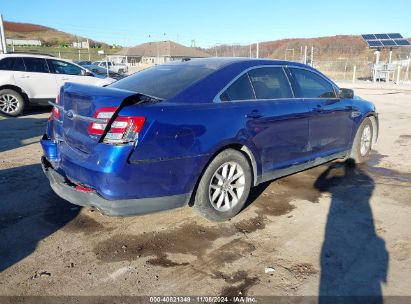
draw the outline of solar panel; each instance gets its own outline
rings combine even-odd
[[[389,47],[393,47],[397,46],[395,42],[393,41],[395,40],[391,40],[392,39],[388,40],[381,40],[381,42],[383,45],[384,46]]]
[[[364,40],[366,41],[370,48],[389,48],[391,49],[397,47],[407,46],[411,46],[411,43],[407,40],[403,38],[401,34],[397,33],[391,33],[387,34],[365,34],[361,35]]]
[[[370,47],[381,47],[383,46],[381,42],[377,40],[370,40],[366,42],[368,43]]]
[[[375,35],[377,39],[382,39],[380,40],[385,39],[389,39],[389,36],[386,34],[375,34]]]
[[[394,39],[402,39],[403,37],[401,34],[397,33],[392,33],[388,34],[389,38]]]
[[[399,46],[411,46],[410,42],[404,39],[398,39],[400,40],[395,40],[396,44]]]
[[[371,34],[366,34],[362,35],[363,39],[366,40],[374,40],[376,39],[375,35]]]

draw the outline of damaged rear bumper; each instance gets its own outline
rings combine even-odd
[[[188,204],[190,197],[190,193],[170,196],[136,199],[114,200],[107,200],[91,189],[85,191],[83,187],[81,187],[83,190],[79,190],[80,185],[75,185],[64,176],[64,173],[54,169],[52,163],[43,156],[41,160],[43,170],[50,182],[51,187],[57,195],[73,204],[85,207],[94,207],[101,211],[103,214],[115,216],[124,216],[144,214],[167,210],[182,207]]]

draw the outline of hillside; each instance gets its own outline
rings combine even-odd
[[[79,36],[56,30],[52,28],[40,25],[27,23],[22,23],[5,21],[4,23],[6,35],[7,38],[24,39],[37,39],[42,41],[43,45],[48,46],[57,46],[63,44],[70,44],[74,41],[87,39],[87,38]],[[89,39],[91,46],[95,45],[99,45],[106,46],[106,44]]]
[[[261,58],[270,58],[296,60],[301,60],[303,56],[305,46],[308,46],[308,56],[310,56],[311,47],[314,47],[314,56],[316,60],[368,60],[373,60],[373,51],[369,49],[367,45],[360,36],[344,35],[337,36],[313,38],[296,38],[262,42],[260,44],[260,49],[259,53]],[[250,52],[250,45],[218,45],[218,46],[204,50],[211,54],[221,56],[249,56]],[[399,59],[404,58],[409,54],[408,48],[400,48],[395,51],[394,57]],[[254,43],[251,47],[251,54],[255,57],[256,47]],[[384,57],[386,52],[382,52]]]

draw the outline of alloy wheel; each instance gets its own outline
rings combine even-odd
[[[225,163],[218,168],[212,177],[209,186],[209,198],[212,206],[218,211],[224,212],[229,210],[233,208],[239,201],[241,199],[245,189],[245,177],[243,168],[236,162],[231,161],[226,163]]]
[[[17,111],[19,107],[19,100],[14,96],[10,94],[4,94],[0,96],[0,111],[7,114],[11,114]]]
[[[361,156],[365,156],[369,151],[371,146],[371,136],[372,138],[371,127],[368,125],[367,124],[363,130],[360,142],[360,152]]]

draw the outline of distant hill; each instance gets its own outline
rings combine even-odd
[[[44,45],[49,46],[57,46],[63,44],[70,44],[75,41],[80,40],[85,41],[87,38],[56,30],[56,29],[40,25],[35,24],[14,22],[4,21],[5,30],[6,38],[27,39],[34,39],[41,40]],[[99,42],[89,39],[92,46],[94,45],[107,46],[107,44]]]
[[[261,42],[259,48],[259,53],[261,58],[269,58],[294,60],[298,60],[302,59],[305,46],[307,46],[309,55],[311,51],[311,47],[314,47],[314,56],[316,60],[343,60],[347,59],[352,60],[373,60],[374,55],[365,42],[360,36],[346,35],[339,35],[337,36],[310,38],[295,38]],[[256,45],[252,44],[250,49],[250,45],[220,45],[204,50],[213,55],[226,56],[249,56],[250,50],[253,57],[256,53]],[[396,50],[395,57],[404,58],[409,54],[409,48],[401,48]]]

